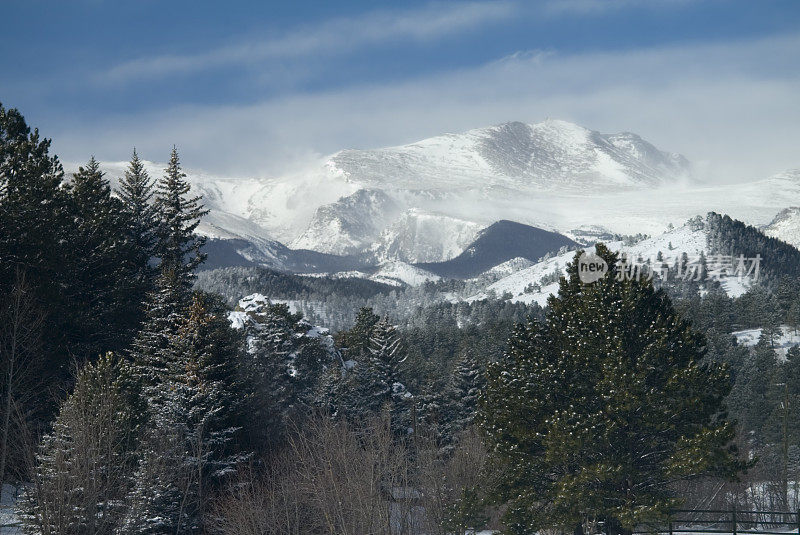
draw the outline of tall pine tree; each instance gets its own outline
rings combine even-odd
[[[200,251],[206,239],[194,234],[202,216],[208,213],[201,204],[201,197],[188,195],[191,189],[181,168],[177,149],[173,148],[164,176],[158,181],[155,199],[155,204],[159,215],[158,236],[156,251],[160,261],[160,273],[175,286],[175,291],[183,292],[186,299],[191,291],[195,270],[205,259],[205,254]]]
[[[88,364],[78,373],[74,390],[62,405],[51,432],[44,437],[38,452],[36,474],[22,505],[26,527],[32,532],[46,534],[78,533],[115,534],[124,513],[124,500],[132,482],[132,476],[136,466],[135,448],[140,426],[143,422],[143,402],[141,392],[130,365],[108,353],[93,364]]]
[[[128,168],[120,180],[119,188],[117,194],[122,203],[122,208],[125,216],[127,234],[139,255],[137,263],[140,267],[139,279],[145,288],[149,287],[153,277],[150,261],[156,255],[157,225],[158,219],[155,205],[153,201],[154,191],[154,183],[145,169],[144,164],[134,149]]]
[[[617,256],[600,244],[596,250],[610,268],[602,279],[585,285],[578,275],[578,257],[568,268],[567,278],[562,278],[558,295],[549,300],[550,309],[543,324],[533,321],[517,329],[511,337],[505,357],[490,368],[488,384],[481,404],[483,425],[490,447],[504,473],[494,495],[507,506],[505,520],[510,532],[522,534],[550,527],[576,527],[588,520],[602,521],[607,533],[628,533],[637,523],[659,517],[680,502],[670,491],[670,483],[710,474],[733,475],[745,466],[735,457],[733,424],[726,420],[723,401],[731,386],[725,366],[700,363],[704,353],[704,339],[676,314],[667,295],[654,289],[650,281],[624,277],[617,267]]]
[[[79,339],[81,343],[78,354],[84,357],[92,357],[104,350],[117,350],[127,345],[139,320],[140,304],[143,300],[142,288],[137,279],[141,261],[133,243],[127,237],[121,202],[112,196],[110,185],[93,156],[85,167],[81,167],[74,175],[68,190],[74,225],[67,260],[72,267],[72,282],[68,288],[73,306],[71,313],[78,326],[84,330]]]

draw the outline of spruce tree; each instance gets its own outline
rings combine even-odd
[[[164,176],[157,183],[155,203],[159,216],[157,252],[160,262],[160,270],[162,274],[167,274],[177,286],[188,298],[194,278],[194,271],[205,259],[205,255],[200,251],[206,239],[195,234],[202,216],[209,212],[203,208],[200,196],[188,196],[191,188],[181,168],[177,149],[173,148]]]
[[[63,290],[73,283],[70,271],[64,261],[74,227],[69,214],[67,195],[62,185],[64,175],[62,166],[57,157],[50,154],[51,140],[41,138],[38,129],[31,130],[19,110],[3,107],[0,103],[0,295],[8,295],[17,279],[16,273],[23,274],[27,283],[33,290],[35,300],[47,307],[44,330],[51,334],[43,339],[45,367],[51,379],[59,380],[67,377],[73,323],[68,301]]]
[[[129,500],[130,508],[125,522],[126,530],[131,533],[176,532],[199,532],[202,528],[203,512],[211,494],[245,457],[235,449],[235,441],[244,418],[240,409],[237,362],[238,338],[230,327],[222,304],[209,296],[196,293],[186,315],[180,318],[175,334],[171,335],[164,353],[167,357],[165,370],[156,383],[145,387],[151,417],[148,432],[140,450],[141,462]]]
[[[304,413],[315,404],[325,404],[319,389],[326,367],[331,364],[329,353],[321,343],[317,332],[298,314],[292,314],[286,304],[272,304],[268,302],[248,310],[249,319],[245,324],[244,334],[247,340],[247,348],[242,359],[242,369],[247,387],[248,403],[251,413],[247,435],[258,449],[269,449],[284,438],[287,422],[295,416]]]
[[[670,493],[670,483],[713,474],[732,476],[745,466],[735,456],[733,424],[726,420],[723,401],[731,385],[724,365],[702,364],[704,339],[677,315],[664,292],[655,291],[650,281],[623,277],[617,266],[617,256],[599,243],[595,249],[610,268],[600,280],[585,285],[578,275],[578,253],[560,284],[558,295],[550,298],[545,322],[530,321],[515,330],[503,359],[490,367],[487,387],[481,401],[481,418],[486,437],[503,476],[493,495],[507,506],[505,521],[510,533],[528,533],[553,526],[571,529],[590,519],[603,522],[607,533],[628,532],[640,522],[658,518],[681,501]]]
[[[140,427],[143,421],[143,400],[131,366],[110,354],[99,358],[96,364],[87,364],[78,374],[74,390],[61,406],[51,433],[45,436],[39,449],[34,483],[22,503],[23,517],[27,528],[32,532],[45,534],[80,533],[109,534],[116,533],[124,513],[123,501],[131,485],[136,463],[135,449]]]
[[[151,258],[155,256],[157,221],[157,212],[153,201],[154,185],[135,149],[128,167],[121,179],[117,194],[122,203],[129,238],[139,255],[137,264],[140,268],[139,277],[143,284],[150,284],[152,277],[152,270],[149,263]]]
[[[143,289],[137,281],[138,265],[137,251],[126,235],[121,202],[112,196],[109,183],[93,156],[85,167],[80,167],[68,188],[71,211],[75,227],[70,240],[70,253],[66,260],[72,267],[72,281],[68,289],[73,305],[71,313],[77,324],[84,332],[74,338],[82,340],[80,355],[90,357],[104,349],[120,349],[127,344],[138,321]]]
[[[229,394],[233,391],[233,376],[228,372],[236,359],[230,344],[233,336],[219,307],[211,307],[192,293],[194,270],[204,258],[200,251],[203,241],[193,233],[204,213],[198,197],[189,197],[190,187],[180,169],[177,152],[174,148],[169,165],[157,188],[156,202],[159,218],[155,251],[159,259],[156,287],[148,297],[145,322],[134,342],[131,353],[148,405],[148,430],[142,439],[139,451],[140,460],[123,528],[125,533],[197,532],[202,529],[201,514],[205,499],[205,489],[213,474],[224,474],[231,434],[237,429],[229,412],[236,406]]]
[[[406,358],[406,352],[401,339],[394,326],[385,317],[374,326],[371,333],[368,360],[356,366],[356,371],[362,410],[374,414],[387,410],[392,418],[392,428],[401,433],[407,432],[413,424],[410,418],[411,395],[400,380],[401,373],[400,367]]]
[[[479,396],[485,385],[485,376],[483,367],[470,349],[466,349],[457,362],[450,382],[447,389],[448,414],[446,416],[446,426],[445,437],[451,442],[458,434],[472,425],[477,414]]]
[[[366,355],[369,351],[373,329],[380,320],[380,316],[376,315],[371,307],[362,307],[357,314],[352,328],[339,334],[337,341],[338,345],[346,350],[346,358],[351,359],[357,359],[363,355]]]
[[[159,213],[155,250],[160,259],[155,287],[149,294],[145,308],[145,322],[133,343],[131,354],[141,375],[150,386],[157,384],[168,371],[171,357],[168,348],[171,338],[177,334],[177,329],[191,302],[194,271],[204,258],[200,251],[204,240],[193,233],[205,212],[200,203],[200,197],[188,197],[190,186],[180,168],[177,152],[173,147],[171,160],[164,176],[158,183],[155,205]]]

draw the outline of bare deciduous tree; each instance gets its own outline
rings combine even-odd
[[[360,535],[366,533],[378,535],[403,535],[448,533],[463,526],[474,527],[457,511],[467,489],[475,488],[483,474],[486,452],[480,438],[474,430],[466,432],[451,455],[445,459],[438,457],[435,441],[420,439],[418,447],[393,433],[388,420],[377,418],[358,426],[324,417],[310,419],[295,427],[285,450],[272,459],[266,474],[257,475],[247,472],[217,499],[208,524],[213,532],[223,535],[286,535],[315,534]]]
[[[43,315],[37,306],[30,288],[26,283],[24,272],[17,270],[15,283],[11,290],[0,302],[0,370],[2,377],[0,388],[2,395],[0,430],[0,489],[9,471],[9,460],[15,460],[18,468],[13,475],[19,478],[25,476],[24,468],[31,453],[29,441],[28,417],[36,390],[36,383],[41,365],[41,331]]]

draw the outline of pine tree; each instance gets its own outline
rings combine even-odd
[[[38,129],[31,130],[18,110],[0,105],[0,294],[8,295],[17,278],[16,273],[22,273],[34,292],[34,299],[47,307],[44,330],[51,334],[43,339],[45,368],[52,379],[58,380],[68,376],[68,366],[73,323],[69,304],[63,290],[71,284],[72,278],[64,260],[73,226],[69,213],[67,194],[61,186],[64,178],[63,169],[57,157],[49,154],[51,140],[41,138]]]
[[[189,418],[185,400],[177,390],[167,383],[161,383],[156,386],[146,388],[145,394],[148,398],[148,418],[147,427],[137,451],[139,463],[133,477],[132,489],[125,499],[126,511],[121,523],[120,533],[146,535],[168,533],[200,533],[202,528],[199,516],[199,508],[196,492],[195,472],[188,458]]]
[[[544,322],[531,321],[515,330],[503,359],[490,367],[487,387],[481,401],[481,420],[491,449],[504,473],[494,497],[507,504],[506,523],[511,533],[526,533],[553,526],[578,526],[588,519],[602,521],[608,533],[626,532],[642,521],[659,517],[680,501],[669,493],[668,482],[711,474],[733,475],[745,465],[735,457],[733,424],[726,420],[723,401],[731,386],[723,365],[703,364],[703,338],[675,313],[668,297],[661,291],[655,291],[650,281],[624,278],[617,268],[617,256],[600,244],[596,250],[610,268],[602,280],[584,285],[578,275],[578,256],[568,268],[568,277],[561,280],[558,296],[549,298],[549,311]]]
[[[243,419],[238,398],[240,388],[237,382],[237,337],[228,324],[223,305],[206,295],[196,294],[186,316],[180,317],[175,334],[169,337],[168,344],[163,354],[167,356],[164,370],[156,382],[144,388],[150,412],[149,431],[142,443],[141,462],[129,500],[130,506],[125,523],[126,532],[134,533],[173,532],[200,532],[203,512],[212,489],[216,488],[244,457],[234,448],[234,441],[240,429]]]
[[[295,415],[303,412],[314,403],[324,363],[325,351],[316,340],[303,336],[310,326],[297,315],[291,313],[285,304],[268,304],[248,313],[253,320],[246,325],[247,350],[243,360],[243,370],[248,393],[248,405],[252,411],[247,434],[258,449],[267,450],[281,442],[285,436],[287,423]]]
[[[478,398],[485,385],[485,379],[484,370],[472,351],[466,349],[454,368],[452,379],[448,387],[448,400],[452,408],[448,420],[448,435],[453,438],[460,432],[472,425],[478,410]]]
[[[380,317],[376,315],[371,307],[362,307],[357,314],[352,328],[339,334],[337,341],[338,345],[346,350],[346,358],[351,359],[356,359],[368,353],[371,341],[372,332],[376,325],[380,321]]]
[[[169,371],[171,358],[170,345],[177,333],[181,322],[185,316],[187,307],[182,286],[176,283],[172,273],[161,273],[157,280],[157,287],[149,295],[146,305],[145,320],[132,345],[130,355],[141,381],[148,386],[154,386],[161,382]]]
[[[191,291],[195,270],[205,259],[205,255],[200,251],[206,240],[194,233],[200,222],[201,217],[209,212],[203,208],[200,196],[189,197],[190,184],[185,180],[186,176],[181,169],[177,149],[173,148],[168,166],[165,170],[165,175],[158,181],[155,204],[160,218],[158,229],[158,240],[156,251],[160,261],[160,270],[162,274],[168,274],[173,281],[187,296]]]
[[[137,264],[140,268],[139,278],[144,283],[150,283],[152,278],[152,270],[149,264],[150,260],[155,254],[157,222],[158,220],[156,208],[153,202],[154,185],[137,153],[134,149],[128,168],[121,179],[117,194],[122,203],[129,238],[139,255]]]
[[[234,461],[230,443],[240,421],[231,414],[239,404],[234,403],[236,346],[223,310],[217,305],[210,305],[208,298],[192,294],[194,270],[205,259],[200,249],[204,241],[193,233],[206,211],[202,209],[199,197],[187,197],[190,187],[180,169],[177,152],[174,148],[170,163],[157,188],[156,205],[159,216],[156,250],[159,261],[156,288],[149,294],[144,325],[134,342],[131,354],[148,403],[148,431],[142,440],[139,453],[141,461],[135,476],[123,529],[125,533],[199,532],[202,528],[201,516],[207,494],[207,486],[226,473]]]
[[[73,332],[73,337],[82,340],[83,356],[93,356],[102,349],[120,349],[127,344],[139,319],[140,304],[142,300],[142,289],[137,280],[138,264],[137,252],[132,242],[127,239],[120,200],[112,197],[109,183],[96,160],[92,156],[86,167],[81,167],[73,176],[69,189],[70,205],[75,227],[70,240],[71,249],[67,261],[72,267],[72,280],[68,289],[73,305],[71,312],[75,322],[85,331],[78,338]]]
[[[123,514],[123,500],[131,484],[136,464],[135,450],[137,437],[142,423],[143,399],[131,366],[108,353],[95,364],[87,364],[78,374],[74,391],[62,405],[50,434],[44,437],[38,454],[35,480],[23,503],[24,519],[28,530],[41,534],[84,533],[107,534],[115,533]]]
[[[411,395],[400,380],[400,367],[406,358],[405,349],[394,325],[384,318],[373,327],[370,338],[369,356],[367,361],[356,366],[356,371],[362,410],[374,414],[387,410],[392,418],[392,428],[402,434],[408,431],[414,423],[410,420]]]
[[[205,212],[202,208],[199,197],[185,198],[191,188],[180,169],[177,151],[173,148],[171,160],[165,175],[159,182],[156,197],[156,207],[160,216],[157,229],[156,251],[160,259],[155,287],[149,294],[145,308],[145,322],[133,343],[131,355],[145,383],[152,386],[158,383],[167,373],[171,358],[168,349],[171,338],[177,335],[178,327],[191,302],[194,271],[204,258],[200,251],[203,241],[193,233]]]

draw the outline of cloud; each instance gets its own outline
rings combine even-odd
[[[534,122],[549,117],[570,120],[604,132],[635,131],[664,150],[680,152],[707,167],[714,178],[722,180],[759,178],[800,164],[795,145],[800,137],[800,109],[796,105],[796,95],[800,93],[800,33],[756,40],[653,48],[643,50],[565,55],[554,52],[523,52],[479,66],[388,84],[363,85],[322,92],[284,96],[249,105],[207,106],[183,106],[151,113],[107,118],[102,124],[53,132],[55,148],[66,160],[82,160],[92,153],[105,160],[125,160],[134,144],[147,159],[164,160],[173,143],[178,145],[187,166],[229,176],[271,176],[297,169],[311,158],[346,148],[366,148],[405,143],[445,132],[456,132],[511,120]]]
[[[543,12],[549,15],[560,16],[564,15],[583,16],[597,15],[619,10],[633,8],[646,8],[648,9],[677,7],[688,4],[697,0],[549,0],[543,4]]]
[[[375,11],[357,17],[328,20],[314,26],[303,27],[271,39],[236,43],[194,54],[171,54],[140,58],[118,64],[97,75],[98,82],[119,83],[134,79],[169,76],[203,71],[233,65],[244,65],[267,61],[313,56],[342,54],[367,46],[395,41],[428,41],[509,19],[517,10],[517,5],[509,1],[492,2],[470,2],[443,4],[430,4],[418,9],[402,11]]]

